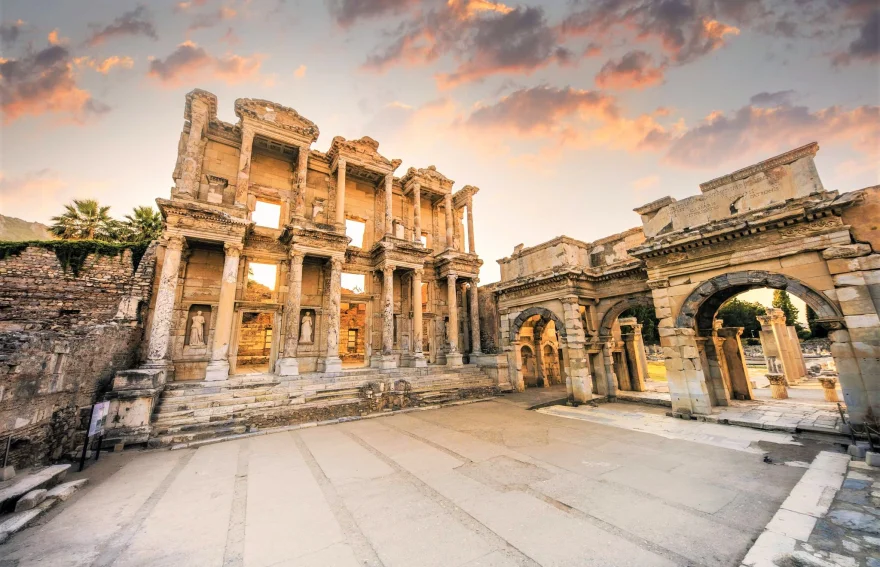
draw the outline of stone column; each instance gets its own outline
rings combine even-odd
[[[421,242],[421,212],[420,189],[420,185],[418,182],[414,182],[412,193],[413,197],[413,241],[420,244]]]
[[[837,394],[836,389],[837,379],[834,377],[819,377],[818,380],[823,388],[824,401],[835,403],[840,401],[839,397]]]
[[[446,248],[451,250],[454,246],[454,236],[452,198],[452,194],[446,194],[445,199],[445,209],[446,231]]]
[[[470,301],[470,312],[471,340],[472,344],[471,363],[476,363],[473,357],[482,355],[479,313],[478,287],[479,281],[478,277],[471,280]]]
[[[297,189],[294,202],[293,213],[295,217],[304,217],[305,213],[305,195],[307,184],[307,179],[309,148],[306,146],[300,146],[298,153],[297,176]]]
[[[393,210],[392,206],[393,200],[393,173],[388,173],[385,177],[385,234],[393,234]]]
[[[339,354],[339,337],[340,315],[341,283],[342,259],[337,257],[330,258],[331,269],[329,285],[329,304],[325,319],[327,325],[326,356],[319,364],[319,370],[323,372],[341,372],[342,364]]]
[[[344,226],[345,222],[345,202],[346,166],[346,160],[342,158],[337,158],[337,178],[336,201],[336,224]]]
[[[448,324],[447,328],[448,346],[448,351],[446,357],[448,366],[461,366],[463,357],[458,348],[458,312],[456,283],[458,275],[454,274],[447,274],[447,296]],[[447,224],[447,235],[452,228]]]
[[[695,414],[707,415],[711,413],[711,404],[707,385],[696,342],[696,334],[693,329],[668,327],[663,325],[672,323],[671,318],[663,318],[659,327],[660,341],[664,351],[665,363],[673,412],[686,415]]]
[[[217,316],[211,353],[211,359],[206,370],[206,380],[227,380],[229,373],[229,365],[228,358],[233,319],[236,288],[240,256],[243,246],[239,243],[225,243],[224,248],[226,254],[221,282]]]
[[[610,400],[616,398],[618,389],[618,379],[615,372],[613,355],[614,341],[608,337],[601,337],[602,345],[601,344],[603,365],[605,369],[606,387],[606,394]]]
[[[298,347],[301,304],[302,277],[304,254],[291,248],[290,255],[290,265],[288,277],[288,290],[284,309],[285,313],[284,321],[285,337],[283,349],[283,358],[279,358],[276,364],[276,374],[283,376],[298,376],[297,345]]]
[[[193,197],[198,195],[200,173],[199,168],[201,150],[202,134],[207,121],[207,107],[204,102],[194,97],[191,106],[191,112],[190,129],[184,152],[181,175],[177,185],[178,193]]]
[[[718,349],[719,357],[723,357],[728,375],[728,381],[733,391],[732,398],[749,400],[754,399],[751,382],[748,373],[747,364],[741,342],[742,327],[723,327],[715,330],[716,336],[722,340]]]
[[[422,285],[423,269],[414,269],[412,276],[413,327],[412,340],[412,357],[411,366],[416,367],[423,367],[427,366],[427,361],[424,356],[423,349]]]
[[[474,233],[473,210],[473,198],[469,195],[466,202],[467,210],[467,224],[469,251],[470,254],[476,254],[475,248]]]
[[[383,275],[383,284],[382,288],[383,304],[382,349],[381,357],[374,357],[376,361],[371,361],[371,366],[382,369],[389,369],[397,367],[397,362],[393,354],[394,334],[394,309],[393,278],[395,266],[391,265],[387,265],[382,269]]]
[[[630,385],[633,391],[645,391],[645,379],[647,375],[647,361],[642,334],[642,325],[637,323],[634,318],[621,318],[618,323],[622,326],[631,326],[631,334],[623,336],[624,344],[624,348],[628,357],[632,360],[632,364],[635,374],[630,376]],[[632,319],[632,321],[627,321],[627,319]]]
[[[571,394],[575,402],[584,403],[592,399],[591,377],[585,349],[585,335],[580,316],[578,298],[575,296],[563,298],[564,322],[566,335],[564,353],[567,352],[569,371],[567,375],[571,383]]]
[[[149,344],[146,366],[170,366],[169,346],[171,326],[173,321],[176,298],[176,289],[179,277],[180,262],[185,241],[183,237],[177,236],[170,236],[165,243],[165,251],[150,331]]]
[[[235,205],[239,207],[246,207],[249,188],[249,175],[251,166],[252,150],[254,131],[251,127],[244,126],[241,132],[241,142],[240,155],[235,198]]]
[[[781,371],[789,385],[796,384],[801,378],[798,365],[795,359],[796,353],[793,352],[793,346],[786,325],[785,313],[781,309],[771,308],[767,310],[767,315],[757,317],[762,326],[760,335],[765,357],[774,355],[778,356],[782,367]],[[798,352],[800,348],[798,343]]]

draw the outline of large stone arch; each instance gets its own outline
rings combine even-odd
[[[714,316],[725,301],[738,294],[754,288],[767,288],[785,290],[799,298],[815,311],[819,319],[843,322],[843,316],[838,307],[823,295],[815,291],[798,280],[784,274],[762,271],[739,271],[713,277],[695,288],[683,303],[675,322],[675,327],[702,330],[711,329]]]
[[[512,342],[518,339],[520,330],[523,324],[529,319],[537,315],[546,320],[553,320],[555,324],[556,330],[562,340],[566,340],[566,332],[565,325],[557,315],[547,308],[534,306],[536,307],[530,307],[521,312],[511,323],[510,337]]]
[[[611,334],[611,329],[619,316],[628,309],[635,306],[653,306],[653,298],[648,294],[643,295],[631,296],[623,299],[613,305],[607,310],[603,316],[602,321],[599,327],[599,336],[606,337]]]

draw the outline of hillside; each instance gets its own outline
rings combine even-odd
[[[47,226],[37,222],[30,222],[20,219],[0,214],[0,241],[17,241],[40,240],[49,240],[53,238],[49,231]]]

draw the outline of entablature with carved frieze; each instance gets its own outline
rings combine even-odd
[[[294,109],[269,101],[258,99],[236,99],[235,104],[235,112],[240,120],[241,128],[252,128],[256,134],[260,134],[271,139],[287,143],[299,147],[308,147],[318,139],[319,130],[316,124],[301,115]]]
[[[335,136],[331,142],[331,146],[327,153],[327,157],[331,163],[331,171],[335,171],[338,167],[341,159],[346,163],[346,174],[351,174],[377,183],[393,172],[403,162],[398,159],[389,159],[378,153],[379,142],[367,136],[354,140],[347,140],[340,136]]]
[[[222,206],[210,205],[186,199],[167,200],[163,199],[155,199],[166,224],[165,235],[181,235],[189,239],[213,242],[234,242],[241,243],[249,229],[253,225],[253,221],[229,214]]]

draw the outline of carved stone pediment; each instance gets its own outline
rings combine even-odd
[[[259,99],[236,99],[235,104],[235,113],[243,122],[248,119],[292,133],[303,145],[309,145],[317,140],[319,133],[319,128],[315,123],[299,114],[296,110],[273,102]]]
[[[332,141],[327,156],[334,164],[341,158],[346,160],[352,166],[359,166],[382,175],[392,173],[402,162],[397,159],[391,160],[378,153],[379,142],[367,136],[354,140],[347,140],[340,136],[335,136]]]
[[[422,194],[428,193],[437,196],[442,196],[452,192],[454,181],[450,179],[438,171],[435,166],[431,165],[426,168],[416,168],[410,167],[405,174],[400,180],[401,185],[405,194],[410,193],[418,182]]]

